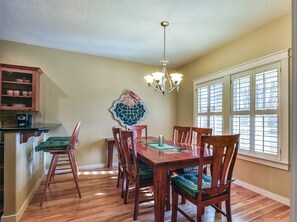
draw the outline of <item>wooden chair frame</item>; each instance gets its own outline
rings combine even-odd
[[[58,174],[71,173],[72,173],[76,188],[79,198],[81,198],[81,194],[80,189],[78,183],[78,173],[79,173],[76,160],[75,159],[74,153],[78,146],[78,139],[80,128],[81,122],[78,122],[76,125],[70,138],[70,140],[65,150],[44,150],[44,152],[48,152],[48,153],[52,154],[52,157],[50,165],[46,179],[42,195],[41,197],[40,206],[42,206],[46,196],[46,191],[50,184],[52,179],[54,176],[56,171],[59,170],[65,170],[65,168],[60,168],[58,169],[57,166],[61,165],[65,166],[64,165],[68,163],[70,166],[71,171],[69,172],[63,172]],[[59,158],[63,158],[61,164],[59,164]]]
[[[180,195],[188,200],[197,206],[197,222],[201,222],[201,217],[205,207],[210,206],[214,207],[219,212],[226,216],[228,222],[232,221],[230,196],[231,190],[232,175],[238,151],[239,134],[235,135],[211,136],[202,136],[201,139],[199,167],[198,175],[202,175],[203,171],[203,165],[207,164],[211,164],[211,175],[212,179],[210,187],[202,188],[202,176],[198,176],[197,189],[201,191],[198,192],[197,199],[177,186],[172,183],[172,221],[175,222],[177,219],[177,210],[190,221],[195,221],[178,207],[178,195]],[[206,162],[204,159],[204,151],[210,147],[212,149],[213,153],[211,160]],[[224,200],[226,204],[226,212],[223,212],[219,206]]]
[[[190,143],[191,135],[191,127],[181,126],[174,126],[173,128],[173,132],[172,141],[178,143],[188,143],[188,144]]]
[[[121,147],[120,134],[120,128],[113,127],[112,130],[114,139],[118,154],[118,174],[117,183],[117,187],[119,187],[120,181],[122,178],[122,186],[121,197],[124,198],[124,193],[126,185],[126,179],[125,164],[125,160],[123,152]]]
[[[133,219],[137,220],[139,208],[139,203],[145,202],[153,200],[153,198],[149,198],[140,201],[140,188],[153,186],[153,178],[147,179],[140,179],[139,167],[139,163],[137,155],[136,144],[136,135],[135,131],[126,131],[120,130],[120,137],[121,145],[125,160],[125,166],[126,180],[126,185],[124,193],[124,203],[127,203],[128,199],[129,192],[129,188],[130,184],[134,184],[135,186],[134,212]],[[132,161],[131,158],[131,154],[132,156]]]
[[[191,127],[191,136],[190,140],[191,144],[200,145],[201,143],[201,136],[206,135],[212,135],[212,128],[203,128],[195,127]]]
[[[143,136],[143,133],[144,131],[144,135],[147,140],[147,125],[133,125],[131,126],[126,127],[130,130],[135,131],[136,131],[136,136],[137,140],[141,140]]]

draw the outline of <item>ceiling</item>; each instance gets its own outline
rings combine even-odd
[[[159,65],[163,55],[163,29],[160,25],[160,21],[167,20],[170,24],[166,30],[166,50],[167,58],[170,62],[169,67],[176,68],[188,63],[196,58],[291,12],[291,0],[189,0],[185,1],[179,0],[26,0],[0,0],[0,39],[40,46],[66,50],[153,65]]]

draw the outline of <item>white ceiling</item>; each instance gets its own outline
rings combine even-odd
[[[167,58],[170,62],[169,67],[174,68],[179,67],[210,51],[287,14],[291,12],[291,0],[189,0],[185,1],[179,0],[0,0],[0,39],[78,52],[112,58],[154,65],[159,65],[163,55],[163,30],[159,23],[166,19],[170,24],[167,29]]]

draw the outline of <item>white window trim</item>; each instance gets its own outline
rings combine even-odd
[[[290,93],[289,88],[289,82],[290,74],[289,69],[290,49],[286,49],[251,61],[233,67],[198,78],[193,80],[193,105],[194,103],[193,110],[193,124],[196,125],[197,101],[197,96],[196,91],[197,85],[216,80],[217,79],[224,78],[224,82],[230,83],[230,79],[231,75],[237,73],[241,72],[261,66],[276,62],[280,62],[281,73],[280,76],[280,84],[281,89],[280,96],[281,105],[280,110],[280,124],[281,122],[280,129],[281,134],[280,137],[280,144],[282,144],[280,160],[273,160],[261,159],[261,158],[243,154],[238,154],[238,158],[241,159],[281,169],[288,170],[289,168],[289,100]],[[224,126],[224,134],[229,134],[231,129],[230,125],[231,121],[230,110],[231,112],[231,90],[229,84],[224,84],[223,97],[223,102],[225,105],[226,110],[223,110]]]

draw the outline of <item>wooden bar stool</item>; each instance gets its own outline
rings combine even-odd
[[[52,154],[51,164],[49,168],[40,202],[40,206],[42,206],[45,198],[47,188],[48,188],[51,181],[57,170],[61,170],[65,171],[67,169],[71,170],[68,172],[63,172],[58,174],[72,173],[73,177],[79,197],[81,199],[81,194],[78,183],[78,169],[74,154],[74,152],[77,148],[78,144],[78,138],[80,127],[81,122],[78,122],[75,127],[71,137],[51,137],[45,142],[40,143],[39,145],[35,147],[35,151],[43,151]],[[57,168],[57,166],[62,166],[62,168]],[[67,168],[66,169],[66,165],[71,166]]]

